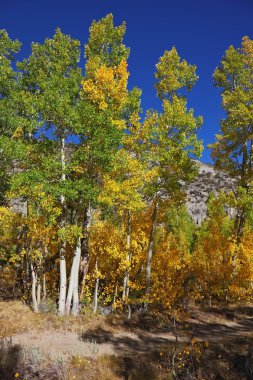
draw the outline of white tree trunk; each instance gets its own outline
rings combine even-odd
[[[76,250],[76,256],[75,273],[74,280],[73,297],[72,314],[75,316],[79,314],[79,295],[78,291],[79,279],[80,257],[81,259],[81,240],[82,239],[78,238]]]
[[[96,281],[94,293],[94,304],[93,313],[95,314],[97,312],[98,300],[98,294],[99,284],[98,267],[98,259],[96,259],[95,267],[96,275]]]
[[[129,276],[131,261],[131,221],[130,212],[128,212],[127,225],[127,239],[126,237],[127,255],[126,259],[127,263],[127,266],[123,282],[123,287],[122,298],[124,301],[125,297],[128,297],[129,295]]]
[[[59,315],[63,316],[65,313],[66,294],[67,285],[66,266],[66,262],[65,255],[63,257],[61,251],[60,262],[60,284],[59,303],[59,309],[58,311]],[[64,248],[64,252],[65,254],[65,249]]]
[[[41,301],[41,282],[40,278],[41,266],[41,260],[39,260],[39,262],[37,264],[37,274],[36,272],[37,280],[37,304],[40,305]]]
[[[76,286],[77,290],[78,293],[78,280],[80,261],[81,251],[81,246],[80,237],[77,242],[72,263],[71,271],[70,275],[68,291],[65,310],[67,316],[68,314],[69,316],[71,305],[72,299],[74,294],[74,290]],[[77,295],[77,304],[78,302],[78,294]],[[76,300],[76,293],[75,295],[75,302]],[[78,309],[79,305],[79,303],[77,307]]]
[[[70,311],[73,294],[74,283],[75,269],[75,259],[76,251],[75,253],[72,262],[71,270],[68,287],[68,291],[66,301],[65,307],[65,311],[66,315],[69,315]]]
[[[37,279],[37,275],[34,269],[33,263],[32,265],[31,263],[32,280],[32,296],[33,308],[35,313],[38,313],[38,305],[36,295],[36,289]]]
[[[59,308],[58,312],[60,316],[65,314],[66,292],[67,286],[66,263],[66,242],[62,241],[60,252],[60,282],[59,303]],[[61,165],[62,169],[61,180],[62,182],[66,181],[65,166],[65,139],[66,138],[62,137],[61,142]],[[63,215],[62,216],[61,227],[63,228],[65,225],[65,196],[61,194],[61,199],[60,199],[62,207],[62,211]]]
[[[148,247],[148,252],[146,266],[146,285],[145,294],[148,295],[150,294],[150,283],[151,267],[151,263],[153,254],[154,244],[154,239],[156,223],[157,211],[158,207],[158,203],[155,201],[154,205],[153,214],[152,212],[151,226],[149,242]]]
[[[41,286],[40,279],[38,276],[37,285],[37,304],[40,305],[41,301]]]
[[[92,212],[90,204],[89,204],[87,209],[86,212],[86,217],[83,224],[83,234],[84,236],[81,242],[81,264],[82,282],[81,286],[80,299],[82,300],[84,294],[85,286],[86,276],[88,272],[89,264],[89,237],[91,221]]]
[[[44,272],[43,277],[43,301],[46,301],[47,296],[46,291],[46,276]]]

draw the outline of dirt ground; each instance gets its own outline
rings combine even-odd
[[[204,307],[196,306],[192,307],[182,320],[174,325],[172,321],[164,316],[145,313],[136,313],[131,321],[127,321],[122,314],[95,318],[95,317],[64,320],[56,316],[28,314],[30,318],[25,318],[27,310],[19,309],[19,317],[15,315],[14,306],[9,312],[0,305],[0,333],[5,325],[5,337],[12,347],[17,347],[21,350],[27,350],[39,352],[51,362],[69,362],[77,357],[90,359],[86,364],[86,377],[72,377],[78,379],[107,379],[104,375],[88,375],[87,366],[92,360],[91,369],[93,374],[95,362],[106,356],[117,359],[121,363],[116,377],[110,372],[108,379],[172,379],[199,379],[203,380],[214,379],[239,380],[253,379],[253,305]],[[56,377],[40,377],[44,379],[59,379]],[[25,377],[32,380],[37,377]],[[137,376],[132,375],[137,371]]]
[[[95,330],[88,330],[82,334],[67,332],[63,333],[55,331],[47,332],[39,332],[33,331],[21,334],[17,334],[12,337],[12,343],[24,347],[37,348],[51,359],[64,358],[68,358],[79,355],[79,356],[94,357],[106,355],[120,355],[134,352],[143,353],[147,352],[151,350],[155,351],[164,350],[170,342],[175,342],[175,336],[171,333],[152,333],[140,331],[138,332],[131,332],[115,333],[99,328]],[[182,342],[183,338],[179,337],[179,341]]]
[[[133,325],[130,330],[131,322],[128,322],[128,330],[123,330],[119,333],[113,331],[109,328],[101,328],[100,326],[75,333],[67,331],[63,332],[55,330],[47,331],[37,331],[35,330],[13,335],[12,340],[13,344],[17,344],[23,347],[36,347],[52,359],[63,358],[67,358],[78,355],[88,357],[92,356],[95,357],[105,355],[120,355],[134,352],[139,353],[145,353],[151,351],[164,351],[168,345],[176,341],[176,339],[181,343],[190,341],[191,335],[202,341],[214,342],[245,337],[248,338],[252,336],[253,330],[253,318],[244,315],[238,316],[233,316],[233,320],[228,320],[225,314],[219,314],[218,309],[211,312],[193,312],[185,324],[179,324],[176,332],[172,326],[164,326],[161,332],[159,330],[152,332],[143,330]]]

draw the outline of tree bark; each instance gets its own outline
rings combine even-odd
[[[79,271],[80,267],[81,249],[81,240],[82,239],[78,238],[76,250],[76,258],[75,273],[74,280],[73,297],[72,314],[75,316],[79,314],[79,295],[78,290],[79,286]]]
[[[60,281],[59,304],[59,308],[58,312],[61,316],[65,314],[66,293],[67,287],[66,263],[66,241],[63,240],[61,244],[60,255]],[[66,181],[65,166],[65,139],[63,136],[61,139],[61,166],[62,168],[61,181],[64,182]],[[65,196],[62,194],[60,199],[62,207],[62,214],[61,227],[63,228],[65,225]]]
[[[37,264],[37,274],[36,272],[37,280],[37,302],[38,306],[40,305],[41,301],[41,281],[40,277],[41,271],[41,260],[39,260],[39,262]]]
[[[41,301],[41,285],[39,276],[38,275],[37,286],[37,304],[40,305]]]
[[[145,293],[148,297],[150,293],[150,283],[151,267],[151,263],[153,254],[154,246],[154,239],[156,223],[157,213],[158,208],[158,204],[156,200],[154,202],[153,214],[152,212],[151,227],[149,240],[148,247],[148,252],[146,266],[146,284]]]
[[[131,261],[131,216],[129,211],[128,210],[127,225],[127,236],[126,240],[127,246],[127,256],[126,258],[127,262],[127,266],[123,282],[123,287],[122,298],[124,301],[125,297],[128,297],[129,295],[129,276]]]
[[[251,152],[249,158],[248,155],[248,150],[247,148],[248,142],[246,139],[243,149],[241,173],[240,185],[248,192],[248,176],[250,175],[251,157]],[[245,211],[246,211],[244,206],[240,206],[242,207],[237,210],[237,214],[235,220],[235,227],[236,241],[238,245],[241,241],[245,225],[246,214]],[[236,255],[233,260],[236,261]],[[247,162],[250,157],[250,161],[249,163]]]
[[[38,313],[38,305],[36,295],[36,289],[37,279],[37,275],[34,268],[33,264],[31,264],[32,280],[32,296],[33,308],[35,313]]]
[[[61,249],[60,258],[60,285],[59,304],[59,312],[58,310],[59,315],[63,316],[65,313],[66,293],[67,283],[66,268],[66,264],[65,253],[64,256],[62,251]],[[65,252],[65,246],[64,248],[64,254]]]
[[[71,271],[69,280],[67,298],[66,297],[65,311],[66,315],[69,315],[70,311],[73,294],[74,283],[75,269],[76,262],[75,261],[76,253],[75,251],[74,256],[72,262]]]
[[[118,294],[118,282],[116,282],[116,284],[114,294],[112,305],[113,309],[114,308],[114,304],[115,305]]]
[[[47,296],[46,287],[46,276],[44,272],[43,277],[43,299],[42,297],[43,301],[46,301]]]
[[[82,275],[81,284],[80,299],[82,300],[84,292],[85,286],[86,276],[88,272],[89,262],[89,235],[90,231],[91,215],[91,207],[89,203],[85,213],[85,218],[83,222],[83,237],[81,240],[81,271]]]
[[[68,291],[65,309],[66,315],[69,315],[73,296],[74,296],[73,306],[73,310],[78,314],[77,310],[79,310],[78,291],[78,284],[79,268],[80,264],[81,248],[80,238],[78,238],[74,255],[72,262],[71,272],[70,275]],[[76,293],[76,289],[77,291],[77,296]]]
[[[98,294],[99,284],[98,267],[98,259],[96,259],[95,267],[96,275],[96,281],[94,293],[94,304],[93,313],[95,314],[97,312],[98,300]]]

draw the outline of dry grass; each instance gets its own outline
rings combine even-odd
[[[51,330],[77,333],[81,333],[87,329],[94,328],[98,326],[103,327],[107,326],[108,331],[108,326],[106,323],[106,318],[97,314],[96,316],[90,314],[84,315],[82,314],[77,317],[70,316],[66,317],[61,317],[53,313],[41,313],[35,314],[30,307],[24,304],[20,301],[6,301],[4,302],[0,302],[0,339],[11,336],[15,334],[34,330],[39,331],[46,331]],[[113,332],[113,327],[110,328]]]
[[[126,380],[124,379],[133,380],[168,380],[168,371],[163,370],[159,365],[157,358],[152,354],[147,355],[145,354],[139,354],[132,356],[119,356],[115,357],[111,356],[102,356],[94,360],[81,357],[74,357],[70,363],[65,373],[64,380]]]
[[[108,318],[90,315],[81,315],[77,318],[71,317],[60,317],[54,314],[36,314],[27,306],[18,301],[0,302],[0,380],[12,380],[16,372],[20,374],[19,378],[30,380],[120,380],[124,379],[133,380],[160,380],[172,378],[171,366],[173,353],[173,347],[165,350],[161,357],[159,352],[119,356],[104,356],[96,358],[73,357],[71,361],[61,362],[51,361],[44,357],[35,349],[25,356],[20,347],[14,346],[5,338],[21,332],[51,330],[77,332],[98,328],[106,330],[111,326],[111,330],[135,329],[141,326],[147,330],[154,330],[158,325],[168,324],[167,320],[163,321],[150,315],[140,316],[129,325],[122,323],[123,315],[115,315]],[[253,338],[252,333],[253,309],[252,305],[233,306],[234,313],[232,317],[236,319],[243,332],[237,336],[230,335],[211,340],[207,346],[202,343],[196,346],[178,345],[175,360],[175,366],[177,374],[177,379],[206,379],[243,380],[249,379],[253,372]],[[209,331],[218,322],[227,323],[229,328],[223,330],[229,332],[231,315],[222,307],[202,308],[196,306],[191,311],[192,323],[198,321]]]
[[[104,356],[99,358],[95,360],[91,360],[91,359],[78,356],[79,357],[73,357],[66,370],[63,379],[66,380],[101,380],[124,380],[124,377],[119,375],[120,370],[118,360],[114,357],[108,356]]]
[[[44,380],[61,380],[64,373],[65,362],[58,360],[51,360],[45,355],[40,352],[40,350],[35,347],[24,347],[22,348],[18,345],[13,344],[11,338],[5,338],[0,341],[0,380],[12,380],[15,378],[22,380],[33,380],[37,379]]]
[[[38,324],[37,317],[28,306],[24,305],[18,301],[11,301],[7,302],[0,302],[0,338],[4,338],[12,335],[19,332],[24,332],[29,329],[36,328]]]

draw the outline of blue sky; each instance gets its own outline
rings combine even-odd
[[[198,67],[199,81],[189,96],[189,106],[195,109],[195,114],[204,116],[204,123],[199,135],[206,145],[214,141],[215,135],[219,130],[219,121],[223,116],[219,91],[213,86],[212,75],[215,68],[219,63],[225,51],[231,44],[238,47],[244,34],[253,39],[253,0],[180,0],[176,1],[164,0],[74,0],[0,0],[0,29],[6,29],[12,38],[18,38],[23,44],[20,58],[27,56],[30,51],[31,42],[43,42],[46,37],[52,37],[56,28],[60,27],[64,33],[70,34],[81,41],[82,45],[87,41],[89,27],[93,19],[99,19],[109,13],[113,13],[116,25],[126,20],[127,28],[125,42],[131,49],[129,68],[131,74],[129,84],[130,88],[135,85],[142,89],[142,107],[144,111],[150,108],[160,108],[160,102],[157,98],[154,87],[154,77],[155,65],[164,51],[176,46],[180,56]],[[210,154],[206,147],[202,157],[203,162],[210,162]]]

